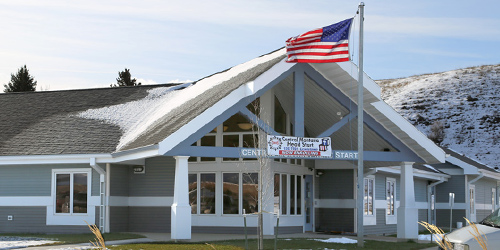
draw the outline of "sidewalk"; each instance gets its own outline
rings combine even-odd
[[[135,243],[166,242],[171,240],[171,233],[137,233],[138,234],[146,236],[146,238],[112,241],[106,242],[106,245],[110,246],[115,245],[119,245]],[[191,240],[184,240],[187,242],[200,242],[215,241],[239,239],[245,239],[245,235],[235,234],[205,234],[193,233]],[[321,238],[325,239],[346,237],[347,238],[356,239],[356,236],[336,235],[307,232],[306,233],[286,234],[280,235],[277,237],[281,239],[294,238]],[[23,249],[56,250],[62,250],[85,249],[88,247],[93,246],[89,243],[83,243],[81,244],[64,245],[44,246],[28,247]],[[393,242],[397,242],[397,238],[384,236],[369,235],[364,237],[365,240],[372,240]],[[273,239],[274,235],[265,235],[264,239]],[[248,235],[248,239],[255,239],[257,235]],[[437,246],[423,250],[438,250]]]

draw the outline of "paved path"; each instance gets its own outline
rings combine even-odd
[[[146,243],[158,241],[171,241],[171,237],[170,233],[135,233],[146,236],[146,238],[112,241],[106,242],[107,246],[116,245],[120,245],[134,243]],[[225,240],[238,239],[245,239],[245,235],[233,234],[202,234],[192,233],[192,239],[185,241],[188,242],[201,242]],[[345,237],[353,239],[356,239],[356,236],[336,235],[317,233],[299,233],[295,234],[285,234],[277,236],[282,239],[285,238],[338,238]],[[41,246],[24,248],[24,249],[55,250],[63,250],[86,249],[92,244],[88,243],[84,243],[82,244],[61,245],[51,246]],[[397,242],[397,237],[377,236],[371,235],[369,236],[365,236],[365,240],[373,240],[393,242]],[[257,235],[249,235],[248,239],[255,239]],[[423,250],[438,250],[437,246]],[[273,239],[275,236],[265,236],[266,239]]]

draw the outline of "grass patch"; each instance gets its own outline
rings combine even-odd
[[[113,246],[107,246],[108,249],[117,250],[174,250],[178,249],[195,250],[215,250],[213,249],[220,250],[244,250],[244,248],[236,246],[228,245],[215,244],[201,243],[174,243],[168,242],[170,243],[162,242],[164,243],[132,244]]]
[[[216,241],[207,243],[187,244],[178,244],[169,242],[145,244],[132,244],[116,246],[107,246],[109,249],[118,250],[163,249],[220,249],[224,250],[245,249],[245,240],[229,240],[227,241]],[[359,249],[356,244],[327,243],[309,239],[295,238],[297,239],[279,239],[277,243],[277,248],[281,249]],[[399,242],[387,242],[381,241],[365,240],[365,247],[361,249],[368,249],[401,250],[423,249],[436,246],[435,244],[431,243]],[[274,239],[264,239],[264,249],[274,249]],[[257,249],[257,239],[252,239],[248,241],[249,249]]]
[[[91,233],[85,234],[34,234],[28,233],[24,234],[14,233],[3,233],[5,234],[0,234],[0,236],[13,236],[35,238],[41,238],[49,240],[60,241],[56,244],[69,244],[84,243],[88,243],[95,240],[95,235]],[[102,235],[106,241],[122,240],[129,239],[145,238],[145,236],[136,234],[122,233],[106,233]]]

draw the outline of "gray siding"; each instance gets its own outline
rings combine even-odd
[[[110,232],[128,232],[129,230],[129,207],[123,207],[111,206],[110,209],[109,219],[110,223]]]
[[[4,166],[0,166],[0,196],[51,196],[51,177],[52,169],[69,168],[90,168],[90,166],[85,164],[66,164],[62,165],[26,165]]]
[[[174,190],[175,166],[175,159],[172,157],[157,157],[146,159],[146,169],[145,174],[133,174],[133,166],[121,165],[112,165],[111,167],[110,184],[111,186],[110,195],[113,196],[173,196]]]
[[[465,176],[461,175],[452,175],[447,182],[444,182],[436,186],[436,202],[441,203],[449,203],[449,193],[455,193],[455,203],[465,203],[465,187],[466,183],[465,180]]]
[[[492,188],[496,188],[496,181],[492,179],[491,179],[484,178],[480,179],[474,183],[475,187],[476,197],[476,203],[483,204],[492,204]]]
[[[129,196],[173,196],[174,190],[175,166],[175,159],[172,157],[157,157],[146,159],[146,174],[133,174],[131,170],[129,172],[131,176],[130,180],[129,191]]]
[[[129,175],[132,170],[131,166],[121,165],[111,165],[110,174],[110,195],[113,196],[128,196],[129,194]]]
[[[89,230],[87,226],[46,226],[46,207],[0,207],[0,218],[4,219],[0,225],[0,233],[89,233]],[[13,215],[13,221],[7,221],[6,219],[8,215]]]
[[[429,210],[425,209],[418,209],[418,222],[423,222],[421,221],[429,222],[427,217],[428,217],[427,211]],[[419,231],[424,230],[426,230],[422,225],[418,224],[418,229]]]
[[[154,232],[169,233],[171,230],[171,207],[129,207],[129,225],[128,227],[130,232]]]
[[[100,176],[98,172],[94,170],[92,170],[92,178],[91,195],[94,196],[99,196],[100,194]]]
[[[345,208],[347,209],[339,208],[316,208],[315,211],[315,223],[317,231],[332,232],[354,232],[354,209]]]
[[[427,202],[427,185],[428,181],[424,179],[414,179],[414,183],[415,201],[418,202]]]
[[[377,225],[364,226],[364,234],[369,235],[382,235],[395,234],[397,231],[397,225],[395,224],[386,224],[386,218],[385,209],[377,209],[376,212],[376,221]]]
[[[398,201],[399,193],[399,176],[397,175],[388,174],[384,173],[376,173],[375,176],[375,199],[378,200],[386,200],[386,180],[388,177],[396,179],[396,198]]]
[[[448,209],[437,209],[436,212],[436,222],[437,226],[446,230],[449,229],[450,223],[450,210]],[[452,218],[452,227],[455,228],[456,226],[456,222],[462,222],[464,226],[465,225],[466,225],[465,219],[464,219],[466,212],[465,208],[461,210],[457,209],[453,209]]]
[[[354,199],[354,183],[353,170],[343,170],[325,170],[323,175],[317,179],[319,183],[319,199]]]
[[[476,222],[480,222],[481,221],[485,218],[492,213],[492,211],[488,209],[489,210],[482,210],[476,209]]]

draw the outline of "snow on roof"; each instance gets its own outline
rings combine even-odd
[[[188,102],[198,97],[207,91],[222,83],[237,77],[241,74],[259,65],[282,57],[285,53],[285,49],[281,49],[274,52],[254,59],[242,64],[233,67],[225,71],[204,78],[194,83],[187,83],[170,87],[160,87],[149,90],[149,95],[143,99],[122,104],[96,109],[89,109],[77,115],[82,118],[99,120],[119,126],[123,133],[116,150],[119,151],[138,138],[157,122],[162,120],[166,116],[173,110]]]

